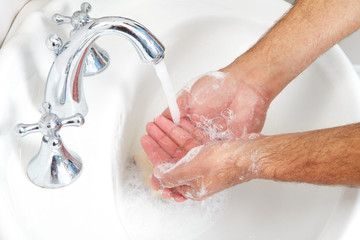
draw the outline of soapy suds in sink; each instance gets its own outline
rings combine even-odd
[[[171,199],[165,199],[157,192],[153,191],[150,187],[150,179],[152,172],[152,165],[148,160],[145,153],[142,151],[136,154],[128,161],[124,173],[122,193],[121,210],[122,221],[130,239],[163,240],[178,240],[191,239],[211,228],[217,219],[217,217],[222,211],[225,204],[225,193],[221,193],[200,202],[190,200],[180,203],[178,203]]]
[[[124,227],[130,239],[163,240],[177,240],[192,239],[212,227],[225,206],[226,192],[219,193],[203,201],[194,201],[190,200],[180,203],[176,202],[172,199],[164,199],[159,192],[152,190],[150,186],[150,180],[153,172],[153,168],[144,151],[140,151],[128,160],[122,175],[122,195],[121,203],[119,207],[120,213]],[[179,124],[180,120],[180,113],[176,101],[176,97],[164,61],[162,61],[154,66],[160,80],[167,99],[171,115],[175,124]],[[212,140],[223,138],[224,139],[229,139],[227,132],[224,133],[220,130],[214,128],[211,121],[205,127],[195,122],[196,126],[204,130]],[[224,78],[224,73],[214,72],[206,74],[220,80]],[[233,112],[228,112],[229,117],[230,119]],[[208,130],[215,133],[210,135]]]

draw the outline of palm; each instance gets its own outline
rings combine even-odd
[[[270,101],[244,81],[236,80],[229,73],[225,74],[224,73],[207,75],[201,78],[188,90],[184,90],[179,96],[177,100],[181,115],[181,119],[180,126],[176,126],[170,121],[171,117],[170,113],[168,109],[160,117],[156,118],[154,122],[148,124],[146,129],[148,134],[142,138],[141,142],[143,147],[154,167],[166,163],[175,163],[185,156],[189,150],[200,145],[213,141],[237,139],[243,137],[249,133],[256,133],[260,132],[264,124],[266,114]],[[162,190],[163,196],[167,198],[172,197],[178,201],[182,201],[186,199],[174,189],[161,188],[158,180],[153,175],[152,180],[152,187],[156,190]]]
[[[270,101],[261,93],[240,79],[236,80],[232,77],[230,73],[225,74],[216,72],[221,74],[213,74],[207,75],[201,78],[192,86],[190,90],[184,90],[179,96],[177,100],[182,117],[186,117],[197,127],[203,130],[208,134],[211,140],[239,138],[249,133],[257,133],[261,131],[265,120],[266,114]],[[171,118],[168,109],[162,114],[170,119]]]
[[[176,125],[164,116],[160,116],[155,118],[154,122],[150,122],[146,127],[148,135],[142,136],[141,143],[153,166],[156,167],[162,164],[174,164],[186,155],[188,151],[195,147],[199,146],[208,141],[207,137],[201,130],[196,128],[186,119],[181,119],[180,123],[181,127]],[[187,200],[182,195],[178,193],[173,189],[165,188],[161,188],[158,181],[153,174],[151,184],[155,190],[161,190],[163,197],[167,198],[174,197],[175,200],[180,201]]]

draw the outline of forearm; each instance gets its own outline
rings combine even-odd
[[[356,124],[321,130],[272,136],[263,137],[256,141],[258,147],[256,151],[257,157],[255,174],[257,178],[294,182],[305,182],[318,184],[337,185],[360,186],[360,123]]]
[[[255,84],[266,93],[270,100],[276,97],[287,84],[307,67],[318,57],[336,43],[353,32],[360,27],[360,0],[299,0],[291,10],[256,44],[244,54],[238,58],[230,65],[223,70],[229,71],[236,76],[244,76]]]

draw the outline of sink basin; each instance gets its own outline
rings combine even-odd
[[[42,240],[53,239],[188,239],[227,240],[252,239],[266,240],[299,239],[335,239],[347,240],[360,238],[360,231],[357,226],[360,219],[360,197],[358,188],[318,186],[307,184],[273,182],[257,180],[237,186],[204,203],[176,203],[162,200],[156,193],[138,194],[130,189],[128,183],[129,159],[141,149],[139,139],[145,132],[145,124],[159,114],[167,105],[165,97],[152,66],[142,63],[132,45],[125,39],[109,35],[96,41],[111,56],[111,63],[107,70],[98,75],[84,79],[85,91],[89,109],[85,124],[81,128],[63,129],[60,133],[67,147],[81,155],[84,165],[83,173],[77,181],[66,187],[58,189],[45,189],[37,187],[28,180],[26,173],[27,164],[39,149],[41,137],[35,134],[19,139],[13,135],[12,127],[19,122],[30,123],[38,121],[40,114],[37,109],[42,100],[47,75],[54,57],[44,44],[46,36],[55,32],[66,39],[70,28],[53,24],[50,20],[55,11],[68,16],[80,6],[81,1],[66,0],[56,1],[35,0],[28,3],[19,14],[0,51],[0,77],[2,84],[0,93],[0,239]],[[173,2],[157,0],[118,1],[108,0],[93,3],[92,17],[115,15],[132,18],[145,25],[162,41],[166,48],[165,61],[176,90],[180,90],[190,80],[203,73],[223,67],[249,48],[289,9],[290,5],[280,0],[267,1],[211,0],[196,1],[184,0]],[[336,126],[360,121],[360,81],[340,47],[335,46],[315,62],[286,88],[271,105],[263,132],[265,134],[275,134],[302,131]],[[215,206],[216,210],[209,215],[207,206]],[[130,195],[134,201],[129,203]]]

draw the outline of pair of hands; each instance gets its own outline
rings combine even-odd
[[[182,91],[177,100],[181,116],[180,125],[175,125],[171,120],[171,116],[168,109],[160,116],[146,126],[147,135],[142,137],[141,143],[154,167],[151,183],[153,189],[160,190],[164,198],[173,198],[179,202],[187,199],[202,200],[213,194],[240,183],[251,180],[254,176],[252,169],[253,165],[250,155],[253,150],[248,144],[254,136],[248,134],[260,132],[264,124],[266,113],[271,100],[253,84],[240,77],[236,77],[230,72],[212,72],[199,79],[190,89]]]

